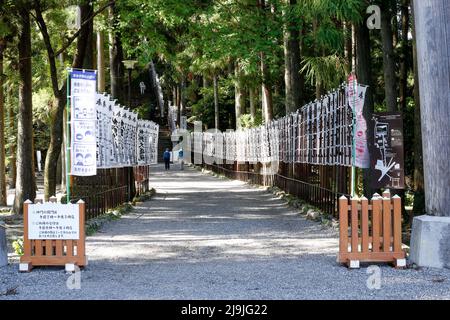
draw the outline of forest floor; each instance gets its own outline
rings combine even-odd
[[[397,270],[387,265],[381,265],[381,289],[368,289],[367,282],[370,276],[366,267],[356,270],[350,270],[336,262],[338,247],[338,235],[335,230],[306,219],[283,201],[265,190],[236,181],[217,178],[188,167],[182,172],[176,166],[166,173],[159,164],[153,168],[151,183],[157,192],[151,201],[137,205],[133,211],[118,220],[107,223],[94,235],[87,238],[87,253],[90,264],[80,272],[81,285],[79,290],[69,290],[66,284],[69,277],[62,268],[36,268],[30,273],[20,274],[16,262],[0,269],[0,299],[257,299],[450,299],[450,270],[422,269]]]

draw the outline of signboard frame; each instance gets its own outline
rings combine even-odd
[[[77,206],[79,211],[78,217],[79,221],[78,239],[29,239],[29,206],[34,204],[28,199],[24,204],[24,239],[23,246],[24,254],[20,257],[19,272],[30,272],[34,266],[65,266],[66,271],[74,271],[76,266],[81,267],[86,266],[88,262],[85,252],[85,231],[84,227],[85,223],[85,202],[80,200],[73,206]],[[56,197],[49,200],[52,204],[56,205]],[[58,204],[63,209],[66,204]],[[36,200],[36,206],[39,206],[43,204],[37,204],[40,201]]]
[[[382,112],[380,113],[374,113],[371,120],[372,124],[374,140],[372,145],[370,145],[371,163],[370,173],[371,179],[371,187],[376,189],[385,188],[399,190],[405,189],[404,154],[404,142],[403,117],[400,112]]]

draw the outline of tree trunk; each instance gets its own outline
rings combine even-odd
[[[66,166],[66,151],[67,147],[66,142],[67,141],[66,130],[63,130],[63,139],[62,143],[60,156],[61,168],[61,186],[60,191],[64,193],[66,191],[67,187],[67,182],[66,184],[67,179]],[[63,119],[63,123],[67,123],[67,117],[66,112],[64,112]]]
[[[351,30],[351,53],[352,51],[351,57],[352,55],[351,64],[351,68],[350,70],[354,73],[356,73],[356,69],[357,61],[356,62],[357,56],[357,48],[356,31],[355,27],[352,23]]]
[[[210,81],[208,77],[209,76],[204,75],[202,79],[203,81],[203,88],[207,88],[210,87]]]
[[[235,113],[236,125],[236,129],[240,129],[241,127],[240,118],[242,114],[242,109],[244,105],[242,89],[242,83],[240,77],[240,71],[238,63],[236,63],[235,68],[235,78],[236,76],[235,83]]]
[[[261,72],[262,76],[262,84],[263,106],[263,112],[264,118],[266,123],[270,122],[273,118],[273,103],[272,92],[270,86],[268,82],[268,71],[267,66],[265,60],[265,55],[264,53],[260,53]]]
[[[15,144],[11,142],[9,149],[9,156],[10,168],[9,179],[8,184],[10,189],[11,189],[15,188],[16,182],[16,172],[17,174],[16,165],[16,151]],[[14,108],[12,102],[10,102],[11,98],[11,89],[9,89],[8,92],[8,116],[9,124],[8,128],[9,132],[16,132],[15,127],[15,123],[16,123],[15,119]]]
[[[94,67],[95,62],[94,55],[95,42],[94,35],[94,20],[92,19],[87,22],[86,28],[88,33],[88,37],[85,55],[83,63],[83,68],[92,70]],[[88,4],[84,13],[86,15],[82,16],[82,21],[83,21],[87,19],[91,16],[92,16],[94,12],[93,8],[93,4]],[[85,2],[91,3],[91,1],[87,1]]]
[[[5,123],[4,102],[3,79],[3,54],[5,47],[5,43],[3,39],[0,39],[0,206],[7,206],[7,186],[5,164],[6,157],[5,150]]]
[[[267,65],[265,61],[265,53],[261,51],[259,54],[260,62],[260,68],[262,80],[262,84],[261,88],[262,92],[262,105],[263,117],[267,123],[273,119],[273,103],[272,92],[270,87],[269,76]],[[267,19],[265,11],[266,11],[266,0],[257,0],[257,5],[260,11],[261,19]]]
[[[180,126],[181,124],[181,116],[184,116],[186,113],[186,108],[187,102],[186,95],[187,79],[184,75],[183,77],[180,88]]]
[[[402,41],[400,63],[400,84],[399,97],[400,109],[405,115],[407,110],[407,101],[408,73],[408,64],[410,51],[408,38],[410,18],[409,12],[409,8],[410,0],[402,0],[401,8],[402,18]]]
[[[153,61],[150,61],[150,75],[152,79],[154,93],[157,98],[158,108],[159,106],[160,112],[160,119],[164,118],[164,103],[163,92],[157,72],[154,64]]]
[[[414,2],[414,11],[417,52],[417,58],[420,93],[421,124],[422,130],[424,175],[425,187],[425,203],[426,211],[429,215],[442,216],[450,216],[450,191],[449,184],[450,168],[448,161],[450,150],[450,114],[448,105],[450,88],[450,67],[449,63],[450,55],[450,8],[447,0],[421,0]]]
[[[386,0],[389,2],[392,14],[391,24],[392,26],[392,31],[393,47],[396,48],[399,42],[399,23],[397,17],[398,12],[397,7],[397,2],[398,0]],[[399,0],[401,1],[403,1],[404,0]]]
[[[381,12],[381,30],[383,53],[383,63],[385,86],[385,93],[386,97],[387,111],[394,112],[398,110],[397,105],[397,95],[395,63],[395,59],[393,45],[393,33],[391,21],[392,17],[393,17],[389,0],[383,0],[383,6]]]
[[[117,17],[115,4],[109,7],[109,17],[111,24],[111,31],[109,35],[110,49],[109,53],[110,57],[110,73],[111,91],[111,95],[114,99],[118,99],[119,102],[123,103],[124,99],[123,89],[124,69],[122,64],[123,58],[123,50],[120,35],[117,29]]]
[[[175,106],[176,104],[177,99],[177,95],[176,84],[173,88],[172,86],[172,97],[173,103],[172,101],[172,106]]]
[[[352,62],[351,64],[352,56],[352,29],[349,23],[344,21],[343,25],[344,43],[344,58],[351,71],[352,69]]]
[[[297,0],[288,0],[288,8],[285,13],[285,17],[287,20],[285,25],[284,36],[285,73],[286,106],[286,114],[294,112],[301,106],[301,91],[302,91],[300,75],[300,65],[301,61],[300,50],[300,35],[298,23],[293,18],[291,12],[294,7],[297,3]]]
[[[256,103],[255,98],[256,100],[255,90],[254,88],[250,88],[249,91],[250,109],[251,120],[253,124],[254,124],[256,116]]]
[[[219,120],[219,92],[217,75],[215,73],[213,77],[214,96],[214,100],[215,118],[215,129],[220,130],[219,125],[220,127]]]
[[[52,196],[56,195],[57,175],[57,165],[61,151],[63,134],[63,117],[64,109],[66,106],[66,98],[64,93],[55,99],[51,117],[53,124],[50,130],[50,142],[46,157],[45,166],[44,193],[44,197],[46,201]]]
[[[32,93],[32,77],[31,54],[31,31],[29,9],[25,8],[19,8],[20,24],[18,48],[19,54],[19,110],[18,115],[17,152],[17,175],[14,206],[14,212],[17,214],[23,214],[23,202],[29,199],[34,200],[36,196],[34,167],[33,158],[33,134]]]
[[[176,107],[177,105],[177,126],[179,127],[181,118],[180,120],[180,118],[182,113],[181,102],[181,100],[182,84],[177,84],[176,88],[177,94]]]
[[[319,100],[323,94],[323,83],[319,82],[316,77],[315,89],[315,93],[316,99],[318,99]],[[320,57],[321,55],[321,51],[318,45],[317,41],[314,41],[314,56],[316,57]],[[314,19],[312,24],[313,28],[313,33],[315,38],[317,37],[318,23],[317,19]]]
[[[97,32],[97,59],[98,81],[98,92],[103,93],[101,92],[105,92],[105,70],[104,49],[104,35],[102,31],[98,31],[100,32]]]
[[[354,26],[357,52],[356,50],[356,72],[359,83],[370,86],[367,89],[364,110],[364,115],[367,120],[368,126],[368,132],[372,132],[371,121],[370,121],[372,114],[374,111],[374,99],[373,95],[374,89],[371,75],[372,75],[370,36],[369,30],[366,26],[364,22]],[[371,180],[370,170],[364,168],[363,173],[364,194],[369,198],[373,195],[374,191],[371,187]],[[368,134],[368,144],[374,143],[372,135]]]
[[[57,165],[61,151],[63,135],[63,118],[64,110],[66,106],[67,98],[66,94],[67,86],[65,81],[62,88],[58,90],[58,77],[56,69],[51,67],[51,74],[55,99],[53,109],[51,112],[52,125],[50,129],[50,142],[45,163],[44,190],[44,194],[45,200],[56,194],[57,174]],[[72,66],[74,68],[83,68],[84,59],[88,44],[89,30],[87,27],[83,27],[82,31],[77,40],[77,47]],[[89,4],[85,4],[80,6],[81,17],[88,17],[87,12],[90,12],[91,9]],[[52,56],[52,49],[48,48],[49,52],[50,66],[54,65],[54,56]]]
[[[415,103],[414,118],[414,194],[413,215],[421,215],[426,212],[425,205],[424,175],[423,168],[423,152],[422,141],[421,118],[420,97],[419,74],[417,59],[416,34],[414,23],[412,30],[413,34],[413,56],[414,78],[414,99]],[[413,19],[414,21],[414,13],[413,6],[411,6]],[[410,217],[410,224],[412,224],[413,217]]]

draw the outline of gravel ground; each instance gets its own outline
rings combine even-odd
[[[367,289],[368,269],[350,270],[336,263],[338,240],[336,232],[306,220],[280,200],[263,190],[251,187],[240,182],[215,178],[189,168],[184,171],[164,172],[160,165],[153,169],[152,183],[158,193],[151,201],[137,207],[132,213],[106,225],[95,235],[87,239],[87,252],[90,263],[81,273],[81,290],[69,290],[65,284],[69,276],[60,268],[38,268],[27,274],[18,274],[18,265],[14,264],[0,269],[0,299],[259,299],[450,299],[450,270],[421,269],[417,270],[396,270],[388,266],[381,266],[381,290]]]

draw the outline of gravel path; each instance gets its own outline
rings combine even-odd
[[[218,179],[189,168],[184,171],[163,172],[161,166],[156,166],[151,184],[156,188],[157,194],[151,201],[138,207],[130,214],[103,227],[101,231],[87,240],[87,252],[90,264],[81,274],[81,290],[70,290],[65,286],[68,277],[61,268],[39,268],[28,274],[19,274],[17,264],[0,269],[0,299],[450,299],[450,270],[396,270],[387,266],[381,267],[382,281],[380,290],[369,290],[365,284],[368,278],[367,269],[350,270],[335,263],[339,241],[335,232],[307,220],[265,191],[236,181]],[[16,288],[7,295],[3,295],[7,290]]]

